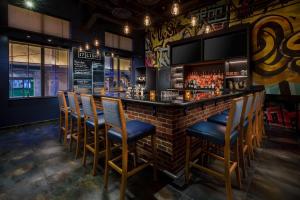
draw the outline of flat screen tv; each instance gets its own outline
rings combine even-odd
[[[233,33],[232,33],[221,36],[210,38],[204,39],[204,59],[205,61],[212,60],[217,60],[230,58],[241,57],[246,57],[247,55],[247,33],[245,32],[235,32]]]
[[[196,40],[198,41],[194,41],[187,43],[171,46],[171,64],[173,65],[182,64],[186,64],[193,63],[201,61],[201,50],[202,46],[201,45],[201,40]]]

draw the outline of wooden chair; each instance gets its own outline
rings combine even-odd
[[[258,123],[257,121],[258,125],[257,124],[258,128],[258,142],[260,143],[260,147],[262,144],[262,140],[265,135],[264,117],[264,107],[265,95],[265,91],[262,91],[258,94],[260,94],[260,100],[258,108]]]
[[[64,92],[62,91],[58,91],[59,110],[60,122],[59,121],[60,134],[60,141],[63,135],[63,141],[64,145],[67,145],[67,139],[69,131],[69,118],[70,110],[67,104]]]
[[[235,170],[238,186],[241,189],[241,183],[239,167],[239,145],[241,125],[240,120],[243,113],[244,105],[244,96],[233,100],[229,113],[228,122],[225,127],[224,125],[207,121],[208,122],[200,122],[193,125],[187,129],[186,146],[186,154],[185,177],[186,183],[188,183],[190,179],[190,171],[191,167],[193,167],[223,180],[225,181],[227,200],[231,200],[232,197],[231,175]],[[191,138],[193,137],[200,138],[206,140],[210,143],[223,146],[224,148],[223,152],[223,156],[212,153],[209,148],[203,149],[199,152],[203,152],[207,155],[224,162],[224,172],[220,172],[204,166],[193,162],[191,158]],[[230,158],[231,148],[232,148],[234,155],[233,159]]]
[[[83,130],[84,115],[82,109],[81,111],[77,95],[73,92],[68,92],[68,98],[71,112],[70,127],[70,152],[72,149],[72,145],[74,140],[76,143],[76,151],[75,158],[77,159],[80,153],[80,146],[82,143],[84,137]],[[75,133],[74,130],[74,125],[76,125],[75,129]]]
[[[108,186],[108,179],[110,168],[115,170],[122,175],[121,181],[120,196],[121,200],[125,199],[125,192],[127,183],[127,179],[148,166],[152,163],[154,171],[154,179],[156,179],[156,153],[155,130],[155,126],[138,120],[131,120],[126,122],[123,107],[120,99],[114,99],[110,98],[102,97],[102,102],[105,121],[106,151],[105,171],[104,182],[104,186],[106,190]],[[141,165],[130,170],[128,168],[128,161],[129,145],[133,145],[139,140],[148,136],[151,136],[152,152],[153,157],[152,162],[148,161]],[[120,143],[122,148],[122,154],[114,158],[111,158],[111,149],[112,142]],[[120,168],[115,162],[120,159],[123,161]]]
[[[244,179],[246,176],[246,157],[248,161],[248,165],[250,166],[251,151],[251,147],[249,146],[249,142],[250,138],[249,137],[249,133],[251,136],[252,130],[252,126],[250,125],[249,127],[249,122],[252,123],[252,117],[250,115],[253,108],[254,99],[253,98],[253,94],[249,94],[249,95],[244,96],[244,103],[240,121],[241,125],[239,145],[240,167],[241,165]],[[228,122],[229,115],[229,111],[226,111],[219,114],[214,115],[208,118],[207,120],[211,122],[220,124],[226,126]]]
[[[105,155],[105,148],[100,149],[100,144],[102,143],[104,147],[105,142],[104,133],[104,117],[102,111],[101,113],[97,112],[96,107],[93,96],[85,94],[81,94],[81,98],[83,111],[84,115],[84,146],[83,161],[83,165],[86,166],[86,162],[87,152],[91,152],[92,153],[94,157],[93,166],[93,174],[95,177],[96,173],[98,164],[98,160],[100,157]]]

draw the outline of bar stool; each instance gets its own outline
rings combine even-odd
[[[83,140],[82,140],[84,135],[83,134],[83,128],[82,124],[84,121],[84,116],[83,112],[80,108],[80,107],[77,95],[73,92],[68,92],[68,98],[71,112],[70,127],[70,145],[69,147],[71,152],[73,141],[77,142],[76,143],[76,151],[75,158],[77,159],[79,155],[80,151],[80,144],[81,144]],[[73,132],[74,130],[74,124],[76,125],[75,130],[75,132]]]
[[[67,104],[64,92],[62,91],[58,91],[59,110],[60,122],[59,121],[60,134],[60,141],[62,136],[63,136],[63,141],[64,145],[67,145],[67,138],[69,130],[69,119],[70,109],[67,105]]]
[[[264,105],[265,95],[265,91],[262,91],[258,94],[260,94],[260,99],[258,107],[258,111],[257,116],[258,114],[258,122],[257,120],[258,126],[257,124],[258,128],[258,141],[261,147],[262,145],[262,140],[265,135],[264,118]]]
[[[243,174],[243,177],[246,177],[246,166],[245,162],[247,157],[248,163],[249,167],[250,165],[251,149],[249,148],[253,147],[249,145],[250,143],[250,137],[252,133],[252,125],[251,127],[252,121],[252,112],[251,112],[253,108],[254,102],[253,94],[249,94],[244,97],[244,102],[243,109],[240,121],[241,125],[239,145],[239,149],[240,161]],[[226,113],[226,111],[219,114],[217,114],[208,118],[207,120],[211,122],[217,123],[226,126],[228,122],[228,110]]]
[[[83,111],[84,115],[84,146],[83,161],[83,165],[86,166],[86,162],[87,152],[91,152],[92,153],[94,157],[93,166],[93,174],[95,177],[98,164],[98,158],[105,155],[105,150],[104,146],[100,151],[100,143],[103,143],[103,147],[105,142],[104,133],[104,118],[103,113],[98,114],[96,108],[96,107],[93,96],[85,94],[81,94],[81,98]]]
[[[228,122],[225,126],[220,124],[207,121],[197,123],[191,126],[187,129],[186,146],[186,155],[185,178],[187,184],[190,179],[190,170],[192,166],[197,169],[217,177],[225,181],[226,190],[227,196],[227,200],[232,200],[231,174],[235,171],[239,188],[241,188],[241,183],[238,158],[239,160],[239,151],[238,144],[239,146],[240,123],[244,102],[244,98],[242,97],[233,100],[229,113]],[[224,147],[224,157],[205,150],[200,148],[200,150],[208,155],[224,162],[224,173],[220,172],[193,162],[191,159],[191,138],[194,137],[206,140],[210,143],[217,145],[220,145]],[[234,159],[230,159],[231,148],[233,149]]]
[[[108,177],[110,168],[115,170],[122,175],[121,181],[120,196],[121,200],[125,199],[125,192],[128,178],[150,165],[152,163],[153,165],[154,179],[156,179],[156,150],[155,133],[156,129],[154,125],[137,120],[131,120],[126,122],[123,107],[120,99],[114,99],[110,98],[102,97],[102,102],[104,114],[105,121],[106,151],[105,172],[104,181],[104,186],[106,190],[108,186]],[[151,135],[152,155],[152,162],[148,161],[141,165],[129,171],[128,168],[128,157],[129,145],[134,145],[137,141],[146,137]],[[113,142],[121,144],[122,150],[122,154],[114,158],[111,158],[111,152],[110,148]],[[115,162],[120,159],[122,159],[122,165],[120,168]]]
[[[256,92],[254,96],[255,96],[254,104],[252,112],[252,131],[251,140],[252,150],[254,150],[256,147],[260,147],[259,136],[259,112],[261,96],[260,92]],[[254,158],[254,151],[253,151],[252,156],[253,160]]]

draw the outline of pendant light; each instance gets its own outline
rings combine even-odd
[[[124,34],[128,35],[130,32],[130,28],[128,24],[125,24],[124,27],[123,32],[124,30]]]
[[[147,27],[151,25],[151,19],[149,15],[147,13],[144,18],[144,25]]]
[[[179,15],[180,11],[179,3],[175,1],[174,1],[171,8],[171,13],[174,17],[175,16]]]
[[[191,16],[191,26],[194,27],[197,25],[197,17],[195,16]]]
[[[99,40],[97,39],[95,39],[94,44],[95,47],[98,47],[99,45]]]

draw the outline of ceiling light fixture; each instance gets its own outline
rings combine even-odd
[[[96,55],[99,56],[100,54],[100,50],[98,48],[96,51]]]
[[[99,40],[97,39],[95,39],[94,44],[97,48],[99,45]]]
[[[147,15],[149,14],[145,15],[144,21],[144,25],[147,27],[151,25],[151,19],[149,15]]]
[[[124,29],[124,34],[128,35],[130,32],[130,28],[128,24],[125,24]]]
[[[85,45],[85,50],[89,50],[90,48],[89,44],[87,42]]]
[[[197,21],[198,21],[196,16],[192,16],[191,19],[191,26],[194,27],[197,25]]]
[[[205,33],[209,33],[211,30],[210,26],[208,25],[206,25],[205,29]]]
[[[171,8],[171,13],[174,17],[175,16],[179,15],[180,11],[179,3],[174,1]]]
[[[25,6],[30,9],[33,9],[34,8],[34,4],[33,1],[27,0],[25,2]]]

